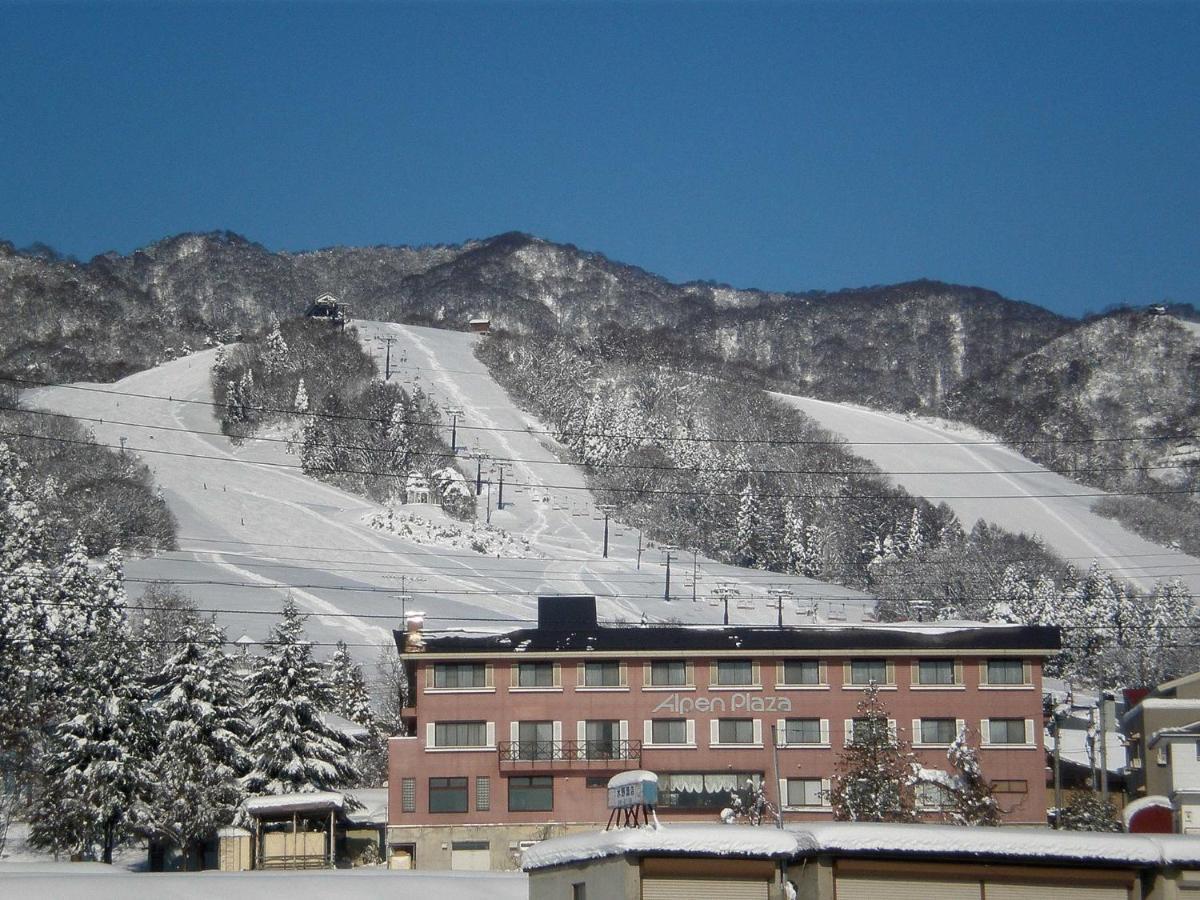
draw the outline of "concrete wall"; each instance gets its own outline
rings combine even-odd
[[[617,857],[575,865],[565,866],[529,873],[529,900],[571,900],[574,884],[585,884],[587,900],[635,900],[641,896],[641,878],[638,863],[622,857]]]

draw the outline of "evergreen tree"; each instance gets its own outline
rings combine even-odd
[[[752,485],[748,481],[740,495],[736,524],[734,560],[738,566],[755,566],[760,560],[760,541],[761,515],[756,494]]]
[[[387,754],[386,739],[372,709],[370,696],[362,669],[353,659],[345,642],[339,640],[336,651],[327,664],[328,676],[333,696],[332,711],[364,728],[366,732],[354,757],[355,767],[360,773],[359,783],[364,786],[377,786],[387,779]]]
[[[111,863],[113,851],[145,825],[153,781],[150,763],[157,738],[144,681],[134,667],[138,656],[128,651],[132,639],[125,620],[121,557],[114,550],[98,578],[87,618],[86,637],[78,663],[81,672],[72,701],[73,714],[57,727],[45,765],[45,780],[34,807],[30,839],[32,844],[59,852],[65,849],[82,853],[98,852],[102,862]]]
[[[878,686],[873,683],[868,686],[858,706],[858,716],[854,719],[853,734],[839,758],[831,789],[831,802],[835,819],[846,821],[911,822],[919,820],[912,781],[913,757],[910,749],[894,732],[888,720],[888,714],[880,701]]]
[[[265,339],[262,354],[264,367],[268,376],[282,374],[291,368],[288,345],[280,329],[280,325],[276,321],[275,326]]]
[[[376,710],[376,720],[384,736],[399,736],[407,734],[402,710],[409,705],[410,699],[408,679],[403,664],[394,647],[385,645],[380,650],[376,663],[376,670],[379,680],[383,687],[379,695]]]
[[[260,659],[249,681],[247,712],[257,723],[250,740],[251,770],[243,782],[250,793],[294,793],[333,790],[352,784],[358,777],[350,758],[358,743],[327,724],[321,713],[332,706],[333,694],[320,665],[312,659],[311,647],[304,637],[304,617],[300,614],[290,596],[284,603],[282,619],[273,629],[270,652]]]
[[[968,734],[965,728],[948,748],[947,757],[954,774],[951,792],[952,804],[947,813],[947,818],[952,824],[993,826],[1000,825],[1000,810],[989,781],[984,777],[979,761],[977,749],[970,743]]]
[[[309,399],[303,376],[299,380],[293,403],[293,409],[296,414],[305,415],[309,412]]]
[[[243,745],[251,730],[242,713],[231,661],[222,650],[224,634],[213,621],[205,625],[185,624],[173,651],[155,680],[154,703],[163,738],[153,763],[156,778],[147,825],[150,833],[185,852],[186,865],[190,868],[198,847],[216,828],[230,823],[243,796],[238,778],[247,772],[250,763]]]

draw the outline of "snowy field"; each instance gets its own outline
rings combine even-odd
[[[967,530],[981,517],[1014,532],[1039,535],[1049,547],[1083,570],[1094,560],[1117,577],[1146,588],[1156,580],[1179,576],[1195,596],[1200,596],[1200,560],[1150,542],[1090,510],[1099,493],[1052,472],[997,442],[994,437],[955,423],[908,416],[784,394],[774,395],[807,414],[826,428],[846,438],[850,450],[874,462],[910,493],[950,505]]]
[[[202,609],[216,609],[231,638],[265,639],[287,590],[311,617],[308,636],[318,642],[348,641],[362,660],[369,660],[402,620],[401,593],[411,595],[406,608],[426,611],[428,627],[512,628],[532,622],[538,593],[596,594],[601,616],[610,619],[718,623],[722,610],[705,599],[712,587],[729,582],[742,592],[729,606],[734,623],[773,623],[777,612],[767,607],[767,588],[790,586],[796,599],[786,607],[785,622],[808,622],[815,603],[819,619],[860,619],[865,598],[854,591],[805,579],[739,569],[698,559],[694,603],[691,554],[673,554],[670,600],[664,600],[665,553],[647,545],[638,564],[638,533],[615,522],[610,524],[610,557],[602,559],[603,523],[577,471],[559,462],[548,439],[517,409],[471,353],[476,336],[428,328],[357,322],[364,344],[376,348],[375,337],[394,336],[392,380],[419,385],[443,404],[462,406],[458,444],[514,461],[506,477],[504,509],[494,509],[499,487],[493,488],[491,524],[529,542],[537,554],[529,556],[483,554],[464,548],[457,539],[438,546],[369,527],[367,520],[386,511],[381,506],[305,477],[283,443],[249,440],[237,447],[221,434],[210,402],[209,373],[215,351],[201,352],[108,385],[66,386],[27,392],[22,399],[31,406],[78,416],[102,443],[136,452],[150,466],[179,525],[179,550],[127,561],[128,590],[135,599],[150,579],[176,581]],[[398,509],[427,519],[440,514],[427,505]]]
[[[522,873],[502,873],[389,871],[385,869],[304,872],[188,873],[134,873],[97,863],[0,863],[0,897],[28,900],[210,900],[218,897],[224,900],[370,900],[391,897],[435,897],[439,900],[525,900],[528,895],[527,877]]]

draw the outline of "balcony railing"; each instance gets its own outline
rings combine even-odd
[[[528,741],[502,742],[497,746],[501,771],[552,769],[593,769],[601,771],[636,769],[641,766],[642,740],[601,740],[597,741]]]

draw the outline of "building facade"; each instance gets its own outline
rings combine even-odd
[[[613,773],[648,768],[659,776],[658,816],[662,820],[712,822],[739,788],[760,784],[789,821],[831,819],[828,792],[838,757],[853,729],[858,704],[869,683],[877,683],[895,733],[911,743],[924,768],[946,770],[946,749],[965,725],[977,735],[983,770],[996,789],[1008,822],[1044,824],[1045,782],[1041,690],[1041,661],[1059,647],[1055,629],[1020,626],[877,625],[788,627],[599,626],[593,598],[541,598],[538,627],[505,633],[400,633],[396,637],[412,688],[412,704],[406,711],[410,736],[390,740],[388,848],[419,868],[514,868],[521,848],[550,836],[604,826],[607,817],[605,785]],[[934,818],[940,799],[934,787],[920,797]]]
[[[1174,812],[1174,830],[1186,834],[1200,834],[1200,673],[1193,673],[1158,686],[1125,714],[1122,722],[1130,747],[1127,793],[1131,800],[1162,798]]]

